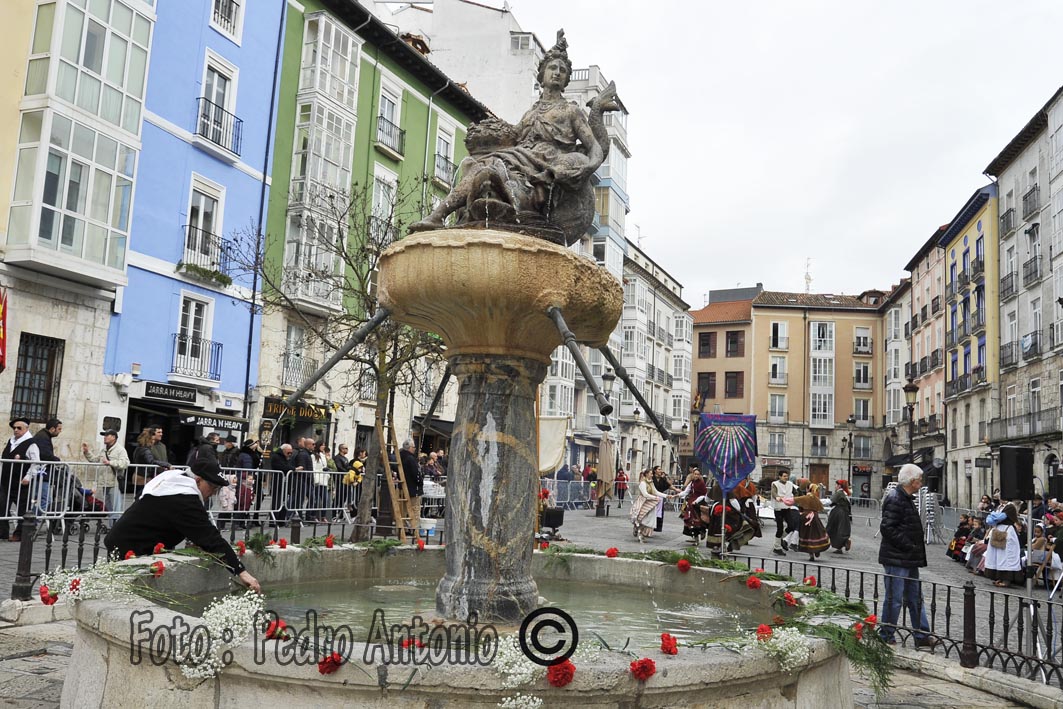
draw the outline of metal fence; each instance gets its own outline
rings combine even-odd
[[[1063,688],[1063,601],[1050,599],[1045,591],[1035,590],[1033,597],[978,588],[970,581],[962,586],[922,581],[922,594],[931,635],[941,641],[945,657],[958,658],[963,667],[989,667],[1045,684]],[[886,574],[770,558],[735,555],[736,559],[747,565],[794,578],[816,577],[818,586],[864,604],[872,613],[881,614]],[[903,604],[895,636],[902,646],[914,642],[913,629]]]

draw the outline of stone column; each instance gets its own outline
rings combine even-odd
[[[450,366],[460,385],[456,419],[451,442],[445,523],[447,549],[445,574],[437,588],[437,610],[443,617],[464,620],[473,612],[484,622],[518,622],[537,605],[538,589],[531,575],[532,546],[538,486],[535,410],[534,400],[537,387],[545,377],[547,366],[539,361],[515,356],[464,354],[450,357]]]

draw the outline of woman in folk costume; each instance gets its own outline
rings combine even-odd
[[[836,483],[836,489],[831,498],[832,507],[827,520],[826,530],[835,553],[842,553],[851,549],[852,516],[851,511],[850,490],[848,481],[839,479]]]
[[[801,522],[799,526],[799,552],[809,553],[809,560],[813,562],[820,553],[828,548],[831,543],[818,514],[824,510],[818,494],[820,486],[815,483],[811,483],[806,494],[794,498],[794,505],[798,508],[801,518]]]
[[[651,470],[645,470],[640,473],[639,480],[631,508],[630,518],[633,524],[633,534],[641,542],[646,538],[652,537],[656,517],[655,513],[659,501],[668,497],[659,493],[653,483],[653,478]]]
[[[985,576],[993,581],[995,586],[1004,588],[1013,584],[1020,585],[1025,583],[1025,574],[1023,570],[1021,557],[1022,551],[1018,532],[1020,525],[1017,508],[1009,502],[1001,511],[992,513],[987,517],[986,525],[989,529],[988,546],[984,554],[985,568]]]
[[[708,494],[708,489],[705,481],[696,465],[692,465],[683,490],[678,494],[685,502],[682,517],[684,524],[683,534],[693,538],[699,537],[704,531],[700,516],[697,502]]]

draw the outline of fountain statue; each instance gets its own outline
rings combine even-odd
[[[572,72],[563,31],[538,66],[542,95],[515,127],[493,118],[470,127],[466,141],[471,155],[460,164],[461,178],[436,210],[382,255],[379,268],[380,303],[396,320],[440,335],[447,346],[447,357],[460,386],[447,487],[445,575],[437,587],[437,611],[446,618],[465,619],[471,613],[492,621],[517,622],[537,605],[538,594],[531,572],[533,532],[538,483],[534,398],[562,336],[595,347],[605,345],[622,311],[622,287],[616,278],[594,262],[565,248],[579,239],[593,220],[594,202],[590,178],[607,156],[609,141],[601,115],[620,106],[612,84],[590,103],[590,116],[561,97]],[[456,215],[453,228],[443,225],[449,215]]]

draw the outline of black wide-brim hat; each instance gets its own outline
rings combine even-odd
[[[28,428],[31,422],[27,418],[21,417],[16,417],[11,419],[9,423],[9,428],[14,428],[15,423],[20,422],[24,423]]]
[[[224,487],[229,485],[229,481],[222,476],[220,467],[217,460],[205,459],[196,461],[190,466],[193,474],[203,479],[216,486]]]

